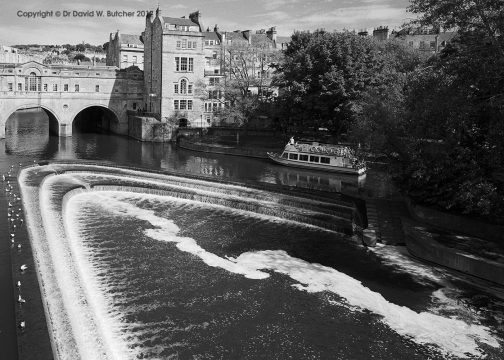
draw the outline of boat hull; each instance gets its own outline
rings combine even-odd
[[[352,168],[342,167],[320,164],[316,164],[307,162],[300,162],[282,158],[275,154],[267,153],[268,157],[273,161],[279,164],[286,166],[308,169],[319,170],[328,172],[345,173],[345,174],[360,175],[364,174],[367,170],[364,168],[356,169]]]

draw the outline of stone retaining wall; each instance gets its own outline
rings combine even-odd
[[[447,247],[434,240],[431,234],[418,228],[412,222],[402,219],[406,243],[408,250],[413,256],[471,275],[503,285],[504,285],[504,264],[496,262],[467,253],[463,251]]]
[[[428,224],[453,231],[467,234],[473,236],[497,242],[504,242],[504,226],[502,226],[486,223],[466,217],[452,214],[423,206],[413,203],[410,199],[406,199],[406,202],[411,215],[418,221],[422,221]]]

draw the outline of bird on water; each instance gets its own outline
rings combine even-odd
[[[25,264],[24,264],[22,266],[21,264],[20,270],[23,272],[24,271],[29,267]]]

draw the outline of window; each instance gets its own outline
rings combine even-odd
[[[284,153],[282,154],[282,158],[283,158],[287,159],[288,157],[288,153]]]
[[[127,62],[128,60],[128,56],[126,55],[122,55],[122,62]]]
[[[137,63],[137,56],[135,55],[133,55],[132,59],[133,57],[133,63]]]
[[[187,72],[193,72],[193,58],[181,57],[175,57],[175,67],[176,71]]]
[[[181,110],[185,110],[187,105],[187,101],[185,100],[180,100],[179,102],[180,106],[179,109]]]
[[[48,91],[48,84],[44,84],[43,87],[44,91]]]
[[[22,91],[22,83],[18,83],[18,91]]]
[[[217,52],[213,52],[212,57],[214,58],[212,59],[217,59]]]
[[[11,92],[13,91],[13,83],[8,83],[8,91]]]
[[[95,85],[95,92],[99,92],[100,90],[100,86],[99,85]]]
[[[214,74],[219,74],[219,69],[214,69]]]
[[[180,93],[182,94],[186,94],[187,92],[187,80],[183,79],[180,82]]]
[[[221,79],[217,78],[212,77],[210,78],[209,79],[209,85],[211,86],[215,86],[213,85],[219,84],[220,80]]]
[[[192,110],[193,108],[193,101],[191,100],[187,100],[187,108],[188,110]]]
[[[183,39],[185,40],[182,40],[182,49],[186,49],[187,47],[187,40]]]
[[[179,84],[177,83],[178,84],[174,84],[174,93],[177,94],[179,93]]]
[[[68,91],[69,89],[69,85],[68,84],[64,84],[64,91]]]
[[[187,92],[188,94],[192,94],[193,92],[193,86],[192,84],[188,84]]]
[[[132,106],[133,110],[136,110],[137,108],[137,104],[135,101]]]
[[[330,158],[328,157],[320,157],[320,162],[324,164],[329,164],[330,162]]]
[[[58,91],[58,85],[57,84],[53,84],[53,91]]]
[[[40,90],[40,78],[39,80],[34,72],[31,72],[28,78],[29,88],[28,90],[31,91],[37,91],[37,87],[39,92]],[[38,82],[38,87],[37,85]]]
[[[436,45],[436,42],[435,41],[431,41],[430,44],[431,49],[435,49]]]
[[[179,100],[174,100],[174,109],[177,110],[179,109]]]
[[[180,40],[176,42],[176,46],[177,48],[181,48],[181,41]]]
[[[313,162],[317,162],[318,164],[319,160],[319,157],[317,156],[310,156],[310,160],[308,161]]]
[[[292,153],[289,154],[289,159],[294,160],[298,160],[298,154]]]
[[[197,48],[197,42],[193,42],[192,44],[194,45],[192,46],[194,50],[195,49]]]
[[[79,92],[79,85],[77,84],[75,84],[75,92]]]
[[[308,155],[306,155],[300,154],[299,156],[299,160],[302,161],[308,161]]]
[[[420,49],[424,49],[425,47],[425,41],[420,41],[420,47],[419,45]]]

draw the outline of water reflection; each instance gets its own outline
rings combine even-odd
[[[40,159],[72,160],[77,159],[108,161],[121,165],[152,168],[237,181],[254,182],[263,182],[281,185],[353,194],[358,194],[366,182],[366,176],[356,176],[333,173],[326,173],[314,170],[292,168],[275,164],[266,159],[260,159],[194,152],[177,148],[175,144],[147,143],[125,137],[93,133],[80,133],[75,131],[72,137],[49,136],[49,120],[43,111],[24,111],[13,114],[8,122],[5,142],[7,153],[14,153],[18,155],[26,155]]]

